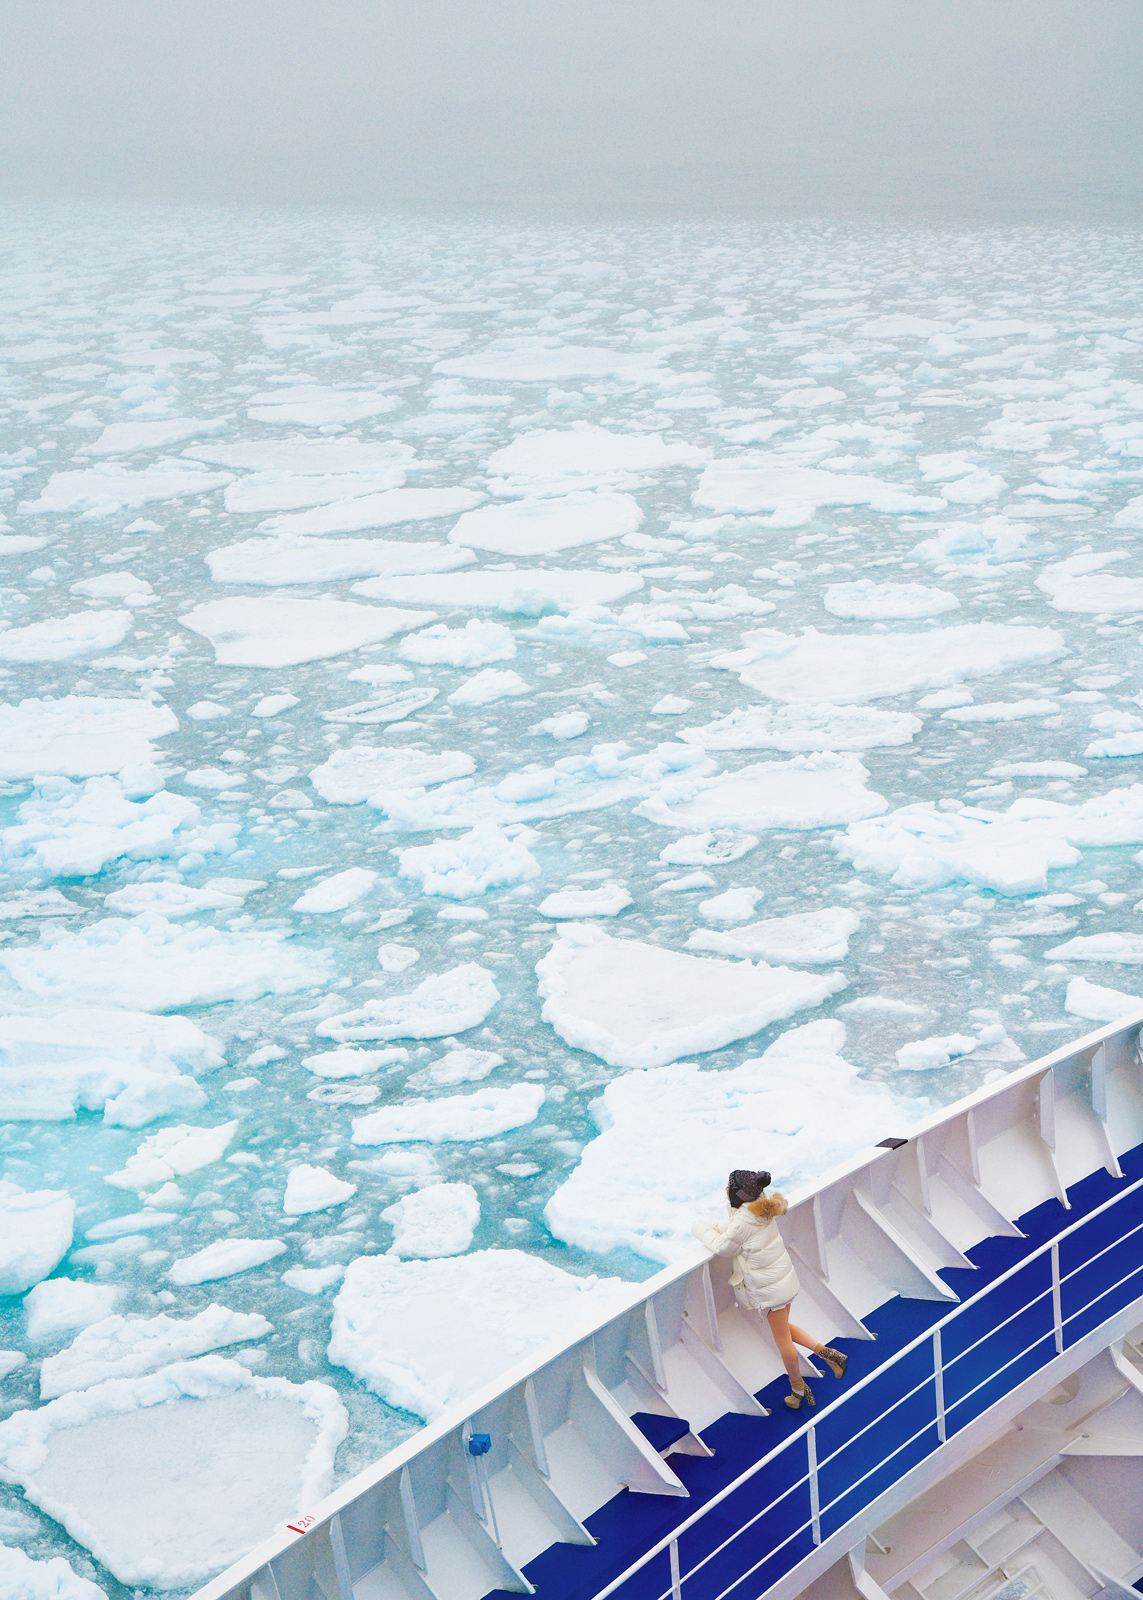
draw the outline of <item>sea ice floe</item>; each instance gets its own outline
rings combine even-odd
[[[300,1216],[326,1210],[343,1203],[357,1193],[357,1185],[337,1178],[326,1169],[307,1164],[300,1164],[289,1171],[282,1210],[286,1216]]]
[[[329,582],[376,576],[449,571],[471,564],[476,558],[471,552],[441,543],[418,543],[379,539],[317,539],[296,537],[249,539],[208,552],[206,560],[214,582],[271,587]]]
[[[808,830],[850,822],[877,815],[888,808],[886,798],[865,788],[870,771],[854,756],[821,752],[793,757],[790,761],[758,763],[709,778],[683,774],[636,806],[636,814],[662,825],[697,831],[714,828]]]
[[[623,1075],[607,1085],[594,1111],[601,1135],[587,1144],[576,1168],[547,1204],[544,1218],[556,1238],[596,1254],[626,1247],[655,1262],[671,1262],[694,1248],[689,1228],[696,1214],[724,1216],[726,1171],[731,1168],[767,1166],[783,1189],[806,1181],[885,1136],[885,1129],[913,1119],[923,1107],[897,1097],[881,1084],[863,1082],[841,1055],[847,1031],[839,1021],[820,1020],[787,1031],[760,1056],[729,1070],[709,1071],[687,1061]],[[679,1162],[680,1140],[688,1157]]]
[[[144,1138],[133,1155],[129,1157],[122,1170],[106,1175],[104,1181],[109,1184],[145,1195],[147,1190],[156,1188],[220,1160],[237,1133],[239,1122],[235,1120],[213,1127],[200,1127],[181,1124],[166,1128]]]
[[[584,711],[572,711],[558,714],[551,717],[543,719],[528,732],[543,732],[560,741],[565,741],[582,736],[590,725],[590,716]]]
[[[1084,551],[1043,568],[1036,579],[1036,586],[1050,595],[1049,604],[1057,611],[1106,614],[1143,611],[1143,579],[1116,571],[1109,572],[1104,569],[1131,558],[1130,551],[1094,553]]]
[[[1086,745],[1084,757],[1103,759],[1133,756],[1143,753],[1143,718],[1133,713],[1118,711],[1106,711],[1092,716],[1091,727],[1103,736]]]
[[[151,584],[124,570],[119,570],[102,574],[73,583],[69,592],[91,599],[113,601],[117,600],[130,607],[151,605],[157,602]]]
[[[845,836],[835,839],[833,848],[859,871],[890,875],[894,883],[913,888],[933,888],[959,880],[1009,896],[1046,890],[1048,871],[1079,864],[1081,849],[1143,842],[1143,784],[1124,788],[1114,789],[1074,806],[1047,799],[1029,797],[1015,801],[1005,813],[972,806],[958,811],[938,811],[929,801],[902,807],[885,816],[850,824]]]
[[[227,513],[259,513],[288,510],[343,501],[402,486],[406,477],[405,464],[393,458],[371,470],[362,472],[289,474],[271,471],[251,474],[227,486],[223,498]]]
[[[236,1361],[210,1354],[142,1377],[111,1379],[85,1390],[66,1394],[37,1409],[19,1411],[0,1424],[0,1478],[22,1487],[27,1499],[57,1521],[123,1584],[181,1590],[198,1585],[238,1558],[298,1506],[317,1502],[333,1486],[333,1457],[349,1426],[345,1409],[330,1385],[257,1376]],[[195,1484],[195,1516],[187,1517],[187,1482]]]
[[[364,1077],[384,1066],[408,1061],[408,1052],[400,1047],[371,1051],[348,1047],[340,1049],[328,1050],[303,1058],[302,1065],[316,1076],[335,1079]]]
[[[350,1263],[335,1302],[328,1357],[388,1403],[428,1419],[489,1382],[545,1344],[597,1323],[630,1292],[622,1280],[575,1276],[541,1258],[516,1250],[482,1250],[458,1257],[402,1262],[388,1255],[363,1256]],[[441,1316],[441,1305],[463,1307],[463,1316]]]
[[[247,880],[235,878],[216,878],[198,888],[170,880],[157,880],[130,884],[105,896],[104,903],[106,909],[130,916],[153,912],[170,919],[206,914],[216,911],[240,911],[249,893],[266,888],[265,880]]]
[[[559,383],[578,378],[617,378],[633,384],[654,384],[661,375],[662,354],[657,351],[620,351],[601,346],[576,346],[534,336],[526,336],[498,342],[485,350],[438,361],[432,370],[441,376],[462,377],[498,383]]]
[[[400,878],[419,880],[423,893],[458,900],[465,900],[484,894],[488,889],[508,886],[529,881],[540,875],[540,866],[521,838],[508,838],[495,823],[483,822],[467,834],[397,851]]]
[[[20,1549],[0,1543],[0,1590],[7,1600],[107,1600],[106,1592],[95,1583],[76,1574],[67,1560],[60,1555],[43,1561],[34,1559]]]
[[[517,673],[510,669],[500,670],[487,666],[468,679],[448,697],[448,704],[462,706],[482,706],[503,699],[531,693],[530,685]]]
[[[479,1050],[468,1047],[458,1047],[409,1076],[406,1081],[406,1088],[421,1090],[483,1080],[497,1067],[504,1064],[505,1058],[496,1052]]]
[[[189,1319],[160,1314],[152,1317],[105,1316],[85,1324],[73,1342],[57,1354],[43,1358],[40,1371],[40,1395],[43,1400],[90,1387],[111,1378],[137,1378],[173,1363],[197,1357],[227,1346],[259,1339],[272,1332],[272,1325],[262,1314],[235,1312],[213,1302]],[[38,1288],[49,1287],[52,1279]]]
[[[510,629],[500,624],[471,619],[461,628],[451,629],[442,623],[405,637],[397,652],[404,659],[423,665],[442,665],[466,668],[480,667],[495,661],[511,659],[516,655],[516,645]]]
[[[62,1277],[46,1278],[34,1286],[26,1295],[23,1302],[27,1335],[31,1344],[42,1344],[56,1339],[63,1333],[71,1334],[107,1318],[121,1292],[119,1286],[93,1283]]]
[[[315,1032],[343,1044],[357,1040],[380,1040],[404,1038],[439,1038],[466,1031],[484,1021],[500,997],[491,972],[475,963],[466,963],[427,978],[410,993],[366,1002],[360,1009],[343,1012],[319,1024]]]
[[[6,1121],[40,1120],[71,1121],[80,1110],[102,1113],[107,1126],[138,1127],[161,1116],[197,1111],[207,1098],[191,1074],[213,1071],[225,1058],[217,1042],[185,1017],[156,1017],[137,1011],[84,1007],[56,1009],[49,1015],[0,1015],[0,1116]]]
[[[156,914],[133,919],[107,918],[74,932],[52,925],[41,926],[39,943],[0,950],[0,968],[24,994],[41,1001],[69,1005],[95,1005],[103,1002],[144,1011],[160,1011],[296,991],[326,984],[331,976],[330,958],[323,950],[290,948],[287,933],[277,929],[254,928],[233,932],[200,925],[179,926]]]
[[[535,1121],[547,1094],[541,1084],[520,1082],[502,1087],[486,1087],[465,1095],[454,1095],[434,1100],[416,1100],[384,1106],[353,1120],[352,1144],[361,1145],[381,1145],[411,1142],[448,1143],[487,1139]]]
[[[880,583],[867,579],[831,585],[825,591],[823,603],[826,610],[840,618],[866,620],[927,617],[959,609],[960,602],[957,596],[948,591],[911,583]]]
[[[1143,996],[1125,993],[1112,988],[1096,985],[1081,977],[1076,977],[1068,982],[1064,1009],[1067,1013],[1099,1023],[1110,1022],[1143,1009]]]
[[[650,1067],[673,1061],[685,1054],[716,1049],[750,1035],[796,1011],[820,1004],[847,984],[841,973],[811,974],[778,967],[695,957],[636,940],[618,939],[587,923],[568,926],[536,968],[543,1005],[542,1016],[568,1044],[595,1054],[614,1067]]]
[[[382,943],[378,950],[376,959],[384,972],[397,973],[404,971],[419,961],[420,953],[416,948],[396,942]]]
[[[318,427],[327,424],[348,424],[390,412],[401,404],[399,397],[380,392],[380,387],[358,390],[315,384],[298,383],[252,395],[247,402],[247,413],[253,421],[276,424],[295,424]]]
[[[137,507],[152,501],[174,499],[205,492],[230,483],[231,473],[211,472],[191,462],[166,460],[136,471],[130,470],[118,463],[105,463],[90,468],[56,473],[50,478],[35,501],[20,503],[20,513],[40,513],[79,512],[101,517],[129,507]]]
[[[333,599],[278,596],[213,600],[198,605],[178,620],[185,626],[207,638],[214,647],[216,662],[226,665],[281,667],[340,655],[435,620],[432,613],[360,605]]]
[[[0,831],[0,848],[7,860],[54,877],[85,877],[95,875],[110,862],[122,858],[140,861],[179,857],[191,851],[207,853],[232,851],[236,824],[213,824],[202,828],[200,807],[192,800],[161,790],[138,800],[129,798],[130,786],[121,778],[97,776],[77,785],[60,776],[39,782],[32,797],[18,806],[16,823]]]
[[[728,863],[739,859],[758,845],[758,836],[724,830],[687,835],[674,841],[659,852],[659,861],[674,865],[704,866]]]
[[[1143,964],[1143,934],[1110,932],[1074,938],[1045,952],[1046,959],[1056,961],[1064,960],[1102,962],[1135,966]]]
[[[713,951],[723,955],[783,964],[814,965],[830,964],[844,959],[848,953],[850,936],[857,931],[861,920],[857,913],[845,908],[833,907],[766,919],[730,930],[698,929],[687,940],[687,948]]]
[[[463,514],[449,535],[450,544],[484,550],[510,557],[544,556],[564,549],[607,541],[637,530],[644,517],[638,502],[630,495],[612,492],[583,490],[548,498],[527,498],[479,507]]]
[[[285,1243],[276,1239],[257,1239],[238,1237],[230,1237],[218,1240],[187,1257],[177,1259],[172,1263],[168,1274],[172,1282],[181,1287],[195,1285],[231,1277],[264,1264],[286,1250]]]
[[[553,612],[569,612],[578,607],[605,605],[643,588],[644,580],[638,573],[509,567],[420,576],[376,577],[354,585],[354,592],[367,598],[405,604],[431,605],[439,609],[487,609],[510,615],[540,617]]]
[[[895,1052],[898,1069],[904,1071],[930,1071],[949,1065],[951,1061],[976,1052],[983,1047],[989,1050],[990,1059],[996,1059],[996,1047],[1007,1047],[1001,1050],[1001,1059],[1015,1061],[1021,1059],[1022,1054],[1012,1041],[1007,1040],[1006,1030],[999,1023],[984,1027],[977,1036],[960,1034],[909,1041]]]
[[[746,923],[753,913],[755,904],[761,896],[761,890],[748,886],[736,886],[699,904],[699,913],[705,920],[716,923]]]
[[[76,453],[80,456],[116,456],[154,450],[162,450],[188,439],[225,432],[228,424],[224,419],[203,420],[184,417],[171,417],[152,420],[146,419],[115,422],[105,426],[100,436]],[[211,459],[204,455],[198,459]]]
[[[0,660],[18,663],[32,663],[61,661],[112,649],[123,641],[133,624],[132,612],[108,609],[80,612],[67,616],[50,618],[23,626],[0,628]]]
[[[394,488],[300,511],[270,516],[257,526],[260,531],[285,536],[319,536],[331,533],[349,533],[393,526],[408,522],[438,519],[465,512],[476,505],[482,496],[470,489],[448,486],[432,488]]]
[[[362,898],[374,888],[378,878],[377,872],[369,868],[353,867],[333,875],[313,882],[294,903],[293,910],[302,912],[326,914],[344,910]]]
[[[359,473],[384,472],[394,462],[410,463],[416,453],[411,445],[387,440],[361,440],[347,436],[314,438],[302,435],[287,439],[241,440],[226,444],[194,445],[180,453],[185,457],[231,469],[294,475],[350,472]]]
[[[570,886],[554,892],[541,901],[537,909],[539,914],[556,919],[577,919],[587,917],[614,916],[633,903],[633,897],[625,885],[618,882],[605,882],[594,888]]]
[[[1065,653],[1064,639],[1055,630],[1008,624],[970,623],[910,634],[824,634],[810,627],[800,637],[763,629],[743,634],[743,650],[714,656],[712,665],[737,671],[743,683],[772,699],[789,702],[861,701],[902,694],[914,689],[943,687],[970,678],[985,677],[1016,666],[1053,660]]]
[[[776,526],[795,526],[809,521],[819,506],[867,506],[884,513],[936,512],[945,508],[945,499],[915,494],[903,486],[872,477],[789,464],[758,457],[735,461],[714,461],[707,466],[692,497],[694,504],[718,513],[735,512],[751,514],[769,511]]]
[[[470,1246],[481,1216],[479,1200],[473,1185],[462,1182],[429,1184],[407,1195],[381,1212],[382,1220],[391,1224],[394,1230],[394,1240],[387,1254],[397,1257],[425,1259],[462,1255]]]
[[[75,1203],[67,1191],[43,1189],[28,1191],[7,1179],[0,1179],[0,1295],[22,1294],[54,1270],[72,1245]]]
[[[522,489],[541,485],[545,491],[575,483],[599,483],[680,465],[695,465],[703,460],[707,452],[683,441],[665,443],[661,434],[617,432],[585,423],[569,429],[541,429],[521,434],[487,458],[487,471]]]
[[[1048,699],[1035,698],[1006,702],[992,702],[951,707],[941,713],[942,720],[959,723],[1008,722],[1052,715],[1061,710],[1058,703]]]

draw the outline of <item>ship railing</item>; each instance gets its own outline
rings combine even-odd
[[[822,1412],[745,1471],[592,1597],[607,1600],[657,1561],[668,1581],[658,1594],[645,1580],[631,1590],[651,1600],[684,1600],[684,1585],[704,1600],[756,1597],[882,1493],[1005,1395],[1143,1293],[1143,1251],[1139,1247],[1143,1219],[1124,1231],[1114,1229],[1125,1205],[1143,1189],[1141,1178],[1020,1260],[824,1408]],[[783,1474],[797,1451],[805,1452],[805,1470],[758,1509],[740,1502],[757,1498],[750,1491]],[[735,1542],[769,1521],[783,1537],[756,1558],[752,1539],[743,1570],[737,1572]],[[703,1521],[736,1499],[749,1514],[713,1547]],[[1035,1318],[1035,1338],[1013,1350],[1029,1316]],[[889,1431],[891,1448],[870,1463],[880,1431]],[[1129,1261],[1131,1267],[1108,1284],[1102,1279]],[[687,1543],[699,1558],[683,1571]],[[1102,1285],[1088,1298],[1084,1280],[1094,1278]],[[1033,1292],[1017,1305],[1011,1302],[1029,1282]]]

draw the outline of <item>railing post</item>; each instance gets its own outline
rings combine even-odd
[[[820,1517],[820,1505],[815,1429],[812,1423],[807,1430],[807,1446],[813,1542],[815,1546],[820,1545],[822,1541]]]
[[[1060,1268],[1058,1239],[1053,1241],[1051,1251],[1053,1318],[1056,1355],[1062,1355],[1064,1350]]]
[[[679,1552],[677,1539],[672,1539],[669,1548],[672,1600],[681,1600],[681,1585]]]
[[[943,1361],[940,1329],[936,1328],[933,1337],[933,1352],[937,1431],[940,1444],[946,1442],[946,1422],[943,1375]]]
[[[329,1524],[330,1539],[340,1600],[354,1600],[352,1584],[339,1514],[335,1513]]]

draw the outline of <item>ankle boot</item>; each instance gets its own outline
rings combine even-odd
[[[848,1356],[832,1347],[823,1346],[815,1354],[828,1365],[837,1379],[842,1379],[845,1375],[848,1364]]]
[[[812,1408],[817,1404],[808,1384],[803,1380],[802,1388],[799,1392],[791,1387],[791,1393],[785,1397],[785,1405],[792,1410],[799,1410],[804,1400],[808,1408]]]

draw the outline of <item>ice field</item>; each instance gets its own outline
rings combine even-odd
[[[59,209],[5,212],[0,299],[0,1588],[21,1600],[82,1600],[190,1590],[458,1396],[685,1250],[731,1166],[768,1166],[785,1189],[1143,997],[1143,239],[1112,231],[927,229],[842,223],[546,224],[327,213]]]

